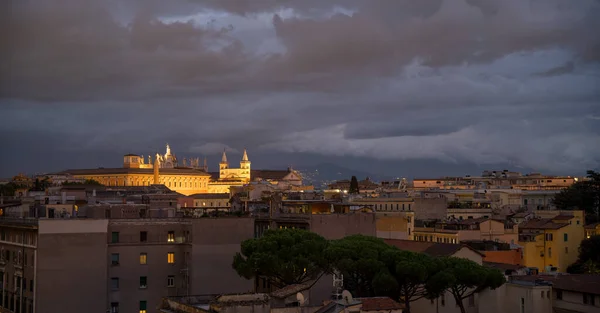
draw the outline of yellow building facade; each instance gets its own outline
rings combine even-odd
[[[396,239],[413,240],[414,236],[414,212],[376,212],[376,234],[378,238],[389,239]]]
[[[600,235],[600,223],[597,223],[593,224],[587,225],[583,228],[585,228],[585,237],[586,239],[592,237],[590,236]]]
[[[519,225],[519,245],[523,247],[523,266],[536,268],[541,272],[566,272],[568,266],[576,262],[578,257],[578,250],[582,240],[584,239],[584,215],[583,211],[564,211],[551,210],[547,211],[535,211],[535,218],[529,220]]]

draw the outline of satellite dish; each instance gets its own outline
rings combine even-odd
[[[305,301],[305,299],[304,295],[300,292],[299,291],[296,295],[296,298],[298,302],[299,306],[303,306]]]
[[[347,290],[343,290],[345,291],[342,291],[342,299],[347,303],[345,304],[350,304],[353,300],[351,293]]]

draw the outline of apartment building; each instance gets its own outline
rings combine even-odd
[[[238,252],[242,241],[259,236],[267,229],[299,226],[320,234],[329,239],[336,239],[353,234],[375,235],[375,217],[373,213],[303,214],[272,212],[268,216],[238,217],[230,215],[216,218],[182,218],[175,214],[175,208],[155,209],[143,204],[121,204],[117,205],[93,205],[81,209],[78,217],[0,219],[2,258],[0,262],[3,295],[0,304],[2,312],[35,313],[124,312],[153,313],[162,297],[196,294],[240,293],[254,291],[256,282],[239,277],[231,267],[233,256]],[[331,290],[331,276],[329,282],[324,281],[321,287],[326,298]]]
[[[519,245],[523,247],[523,265],[539,269],[540,272],[565,272],[568,266],[576,262],[578,255],[578,249],[581,242],[584,238],[584,211],[535,211],[535,217],[530,219],[519,225]]]
[[[0,220],[0,312],[20,312],[27,313],[34,312],[35,287],[37,282],[36,273],[36,248],[38,244],[37,239],[37,229],[36,224],[5,217]]]
[[[600,223],[594,223],[592,224],[586,225],[584,226],[585,232],[585,238],[589,238],[592,236],[600,235]]]
[[[414,188],[418,190],[433,189],[455,190],[482,189],[508,189],[531,190],[559,190],[568,187],[577,181],[577,178],[569,176],[555,176],[543,175],[539,173],[523,174],[516,172],[511,172],[507,170],[501,171],[484,171],[481,176],[473,177],[469,175],[461,177],[423,178],[415,178],[413,181]]]
[[[516,243],[518,240],[518,226],[507,221],[492,219],[483,217],[477,218],[460,220],[444,221],[438,221],[433,223],[425,224],[418,223],[414,229],[414,239],[418,241],[423,241],[443,243],[458,243],[469,240],[488,240],[507,243]]]
[[[581,274],[583,275],[542,275],[512,276],[509,280],[508,286],[518,286],[530,292],[526,294],[522,293],[516,297],[508,297],[504,298],[504,302],[512,303],[516,300],[518,305],[506,306],[506,312],[511,312],[518,308],[523,312],[541,313],[548,312],[583,313],[594,313],[600,311],[600,281],[598,275]],[[529,299],[534,300],[527,305]]]

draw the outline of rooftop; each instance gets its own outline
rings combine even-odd
[[[537,219],[532,219],[522,223],[519,225],[519,229],[522,230],[528,230],[526,229],[532,230],[555,229],[559,229],[569,225],[565,223],[555,223],[552,218],[539,218]]]
[[[483,256],[483,254],[472,248],[468,246],[459,244],[453,244],[432,242],[416,241],[409,240],[391,239],[385,239],[384,241],[388,244],[396,247],[401,250],[405,250],[415,252],[424,253],[433,256],[451,256],[463,248],[467,248]]]
[[[116,174],[153,174],[153,168],[97,168],[95,169],[70,169],[59,172],[54,174],[59,174],[64,175],[68,174],[73,175],[93,175]],[[159,173],[163,174],[192,175],[205,176],[211,176],[202,170],[190,168],[161,168]]]
[[[516,276],[511,276],[511,282],[527,282],[531,283],[542,282],[547,282],[552,283],[554,289],[557,289],[570,291],[600,295],[600,275],[596,274],[562,274],[558,275],[538,275]]]
[[[357,298],[362,304],[361,311],[370,311],[397,310],[402,309],[405,307],[398,302],[388,297],[373,297],[369,298]]]

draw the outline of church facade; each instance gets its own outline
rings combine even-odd
[[[123,156],[123,168],[71,169],[56,174],[69,174],[76,178],[95,180],[107,186],[147,186],[155,184],[161,184],[172,190],[185,195],[190,195],[200,193],[229,193],[231,187],[243,186],[253,181],[263,181],[275,185],[280,189],[302,185],[302,177],[298,172],[290,168],[286,170],[253,170],[245,148],[239,167],[230,167],[225,150],[223,153],[218,172],[208,172],[206,158],[200,167],[200,158],[183,158],[181,162],[171,151],[170,146],[166,145],[166,153],[162,155],[157,153],[153,160],[149,155],[146,161],[143,155],[127,154]]]

